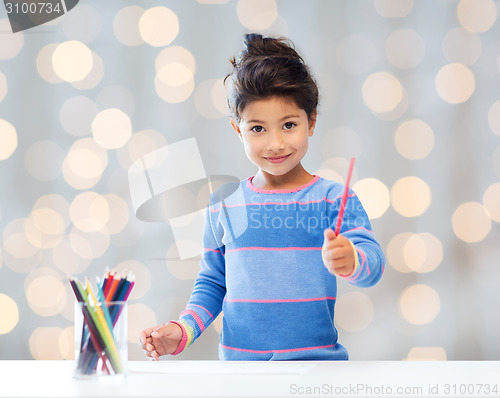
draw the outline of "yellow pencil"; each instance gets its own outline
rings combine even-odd
[[[89,309],[89,312],[95,324],[97,329],[105,344],[105,349],[108,353],[111,364],[116,373],[123,373],[123,368],[114,339],[111,335],[110,331],[101,309],[96,304],[95,297],[90,287],[89,281],[87,280],[86,292],[83,294],[85,302]],[[95,306],[90,305],[88,296],[89,294]]]

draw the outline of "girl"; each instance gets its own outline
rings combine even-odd
[[[203,243],[204,249],[201,266],[189,303],[178,320],[144,330],[141,334],[141,344],[148,357],[158,360],[162,354],[177,355],[194,342],[222,310],[224,315],[218,357],[227,360],[347,360],[347,350],[337,342],[337,331],[334,325],[334,313],[338,277],[360,287],[375,286],[384,271],[384,255],[372,232],[369,220],[358,198],[350,191],[340,234],[336,236],[331,228],[335,227],[343,189],[342,184],[321,178],[306,171],[300,162],[307,152],[309,138],[313,135],[317,117],[318,88],[307,67],[288,40],[280,38],[266,38],[258,34],[245,35],[245,48],[238,59],[232,58],[233,72],[225,78],[228,85],[228,103],[232,113],[231,124],[243,144],[247,157],[259,168],[254,176],[242,181],[237,190],[222,200],[212,200],[207,212]]]

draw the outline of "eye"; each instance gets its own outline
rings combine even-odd
[[[255,126],[250,130],[256,133],[260,133],[264,131],[264,128],[261,126]]]
[[[291,130],[294,126],[295,128],[296,124],[292,122],[288,122],[284,124],[283,128],[286,130]]]

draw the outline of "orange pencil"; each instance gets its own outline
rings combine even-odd
[[[106,296],[106,302],[108,302],[112,299],[118,285],[121,279],[121,277],[117,274],[116,274],[113,279],[111,283],[111,285],[108,292]]]

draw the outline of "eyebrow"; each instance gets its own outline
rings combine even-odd
[[[288,115],[279,120],[281,122],[287,119],[294,118],[298,118],[301,116],[297,115]],[[249,123],[266,123],[264,122],[259,120],[253,119],[246,122]]]

